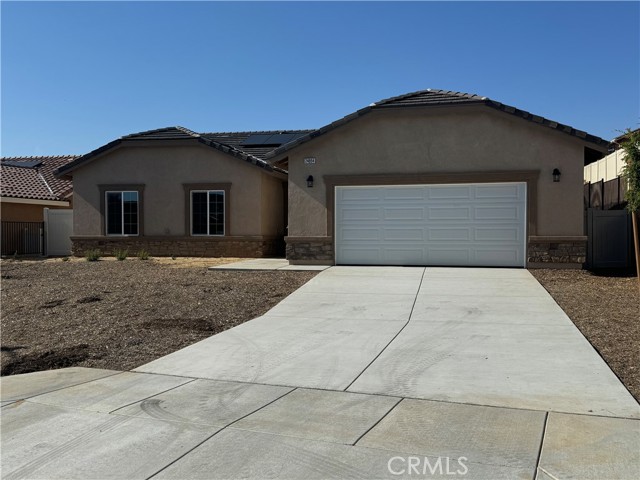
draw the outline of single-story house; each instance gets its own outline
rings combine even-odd
[[[2,157],[0,161],[0,197],[1,207],[0,216],[2,221],[19,222],[43,222],[43,208],[59,209],[64,208],[72,208],[73,185],[71,179],[59,178],[54,174],[55,170],[75,160],[78,156],[69,155],[65,156]]]
[[[608,141],[559,123],[477,95],[437,90],[427,90],[382,100],[317,130],[303,131],[197,134],[179,126],[126,136],[75,160],[57,172],[74,178],[74,248],[77,253],[87,248],[144,247],[153,254],[258,256],[278,254],[283,238],[290,263],[401,265],[507,266],[520,267],[554,263],[577,267],[584,262],[586,247],[582,198],[583,166],[607,154]]]
[[[132,252],[143,249],[154,255],[259,257],[283,254],[286,222],[287,172],[264,161],[264,155],[275,148],[310,132],[306,130],[268,132],[196,133],[182,127],[170,127],[125,136],[84,155],[57,171],[60,176],[74,178],[74,205],[73,252],[80,255],[88,249],[96,248],[107,254],[121,248]]]

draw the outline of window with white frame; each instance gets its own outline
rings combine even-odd
[[[107,235],[138,235],[139,229],[139,196],[137,191],[106,191],[105,195],[106,213],[105,211],[106,231]]]
[[[191,190],[191,235],[214,235],[221,236],[225,235],[225,192],[222,190]]]

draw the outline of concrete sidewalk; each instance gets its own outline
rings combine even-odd
[[[6,478],[424,478],[526,479],[603,478],[635,479],[640,469],[640,407],[548,294],[526,270],[369,267],[331,267],[313,279],[263,316],[129,372],[83,369],[69,369],[2,378],[2,476]]]

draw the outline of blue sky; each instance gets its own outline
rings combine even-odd
[[[625,128],[640,124],[640,4],[636,2],[515,2],[306,3],[139,2],[1,2],[2,155],[83,154],[128,133],[178,124],[199,132],[274,129],[317,128],[380,99],[422,89],[433,88],[477,93],[609,139]]]

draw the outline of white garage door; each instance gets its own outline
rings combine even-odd
[[[336,187],[335,212],[336,264],[467,266],[498,266],[525,267],[526,183],[496,183],[492,184],[472,184]]]

